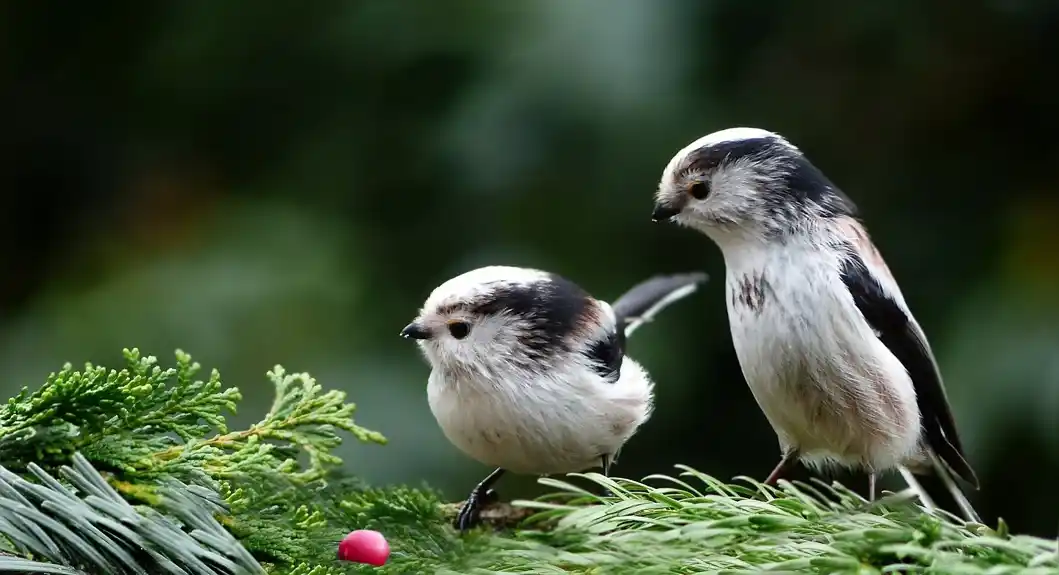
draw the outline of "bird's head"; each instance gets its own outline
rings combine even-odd
[[[722,244],[734,238],[767,239],[796,231],[810,225],[819,218],[855,214],[855,205],[815,167],[798,148],[779,135],[762,129],[741,127],[727,129],[709,134],[684,147],[672,158],[664,170],[655,197],[653,221],[670,221],[702,232]]]
[[[567,354],[604,327],[607,318],[602,306],[580,287],[558,275],[532,269],[502,266],[489,266],[470,271],[444,282],[430,294],[415,320],[401,331],[403,337],[415,339],[433,367],[482,374],[502,375],[514,371],[529,374],[540,374],[557,365]]]

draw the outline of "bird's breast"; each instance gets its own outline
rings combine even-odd
[[[793,248],[726,258],[727,268],[726,296],[733,343],[745,377],[753,394],[785,448],[796,447],[804,452],[821,452],[830,458],[848,462],[888,462],[915,448],[918,432],[918,411],[911,383],[901,364],[881,343],[855,307],[837,271],[838,263],[806,249]]]
[[[451,379],[435,369],[427,386],[430,408],[445,436],[459,449],[471,457],[485,464],[524,474],[548,474],[581,471],[598,465],[602,456],[614,454],[647,417],[651,406],[650,382],[645,378],[626,377],[625,370],[634,375],[638,366],[633,363],[633,368],[626,367],[618,383],[610,384],[592,376],[556,378],[545,377],[488,379],[484,378]]]

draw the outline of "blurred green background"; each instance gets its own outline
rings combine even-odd
[[[704,133],[740,124],[768,128],[788,136],[857,201],[936,350],[964,440],[984,486],[974,499],[986,518],[1005,517],[1018,530],[1054,536],[1059,495],[1059,188],[1055,59],[1059,51],[1059,2],[958,0],[919,2],[539,0],[530,2],[324,1],[298,2],[5,2],[0,5],[0,182],[5,206],[0,213],[0,370],[5,395],[39,383],[65,361],[119,365],[122,346],[136,346],[168,362],[178,346],[246,392],[238,422],[256,421],[271,399],[264,372],[277,362],[349,392],[361,423],[387,434],[390,446],[343,446],[347,468],[375,482],[429,483],[460,499],[487,470],[448,445],[429,413],[424,390],[428,371],[413,344],[396,336],[435,285],[487,262],[534,266],[565,274],[599,297],[610,298],[649,274],[703,268],[715,277],[706,289],[637,334],[629,351],[650,369],[658,383],[657,414],[626,447],[616,473],[635,478],[685,462],[724,479],[740,473],[762,478],[778,460],[775,438],[742,379],[731,344],[723,300],[723,263],[717,249],[701,235],[648,221],[657,179],[673,152]],[[534,493],[533,478],[506,478],[498,489],[505,498]]]

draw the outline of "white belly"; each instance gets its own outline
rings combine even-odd
[[[903,366],[876,337],[855,306],[835,270],[827,261],[803,259],[789,252],[778,257],[742,258],[749,265],[727,271],[727,303],[734,346],[749,388],[777,434],[783,451],[798,449],[808,464],[834,463],[880,469],[893,467],[915,452],[919,436],[919,415],[913,386]]]
[[[649,416],[651,409],[651,383],[638,365],[626,357],[621,379],[613,385],[593,378],[573,382],[539,379],[528,385],[517,386],[508,381],[495,385],[487,381],[462,382],[457,386],[445,380],[437,369],[432,372],[428,385],[428,397],[431,409],[445,436],[464,453],[485,464],[518,473],[540,475],[581,471],[601,465],[602,456],[613,456]]]

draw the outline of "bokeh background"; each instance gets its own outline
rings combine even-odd
[[[1001,514],[1017,531],[1055,535],[1059,495],[1059,148],[1054,59],[1059,52],[1059,3],[1027,0],[892,0],[888,2],[587,0],[257,3],[195,0],[183,2],[0,2],[0,188],[0,370],[3,394],[39,384],[65,361],[120,365],[120,348],[136,346],[169,362],[178,346],[243,390],[247,399],[236,420],[256,421],[271,399],[264,372],[275,364],[315,374],[325,386],[345,389],[359,405],[358,421],[389,436],[389,446],[343,446],[347,469],[378,483],[427,483],[458,499],[487,471],[448,445],[430,415],[424,390],[428,370],[412,344],[396,336],[434,286],[452,276],[488,262],[535,266],[565,274],[599,297],[612,298],[634,282],[655,273],[704,268],[716,278],[706,289],[637,334],[630,348],[658,380],[657,415],[627,447],[616,472],[634,479],[685,462],[720,477],[765,475],[777,461],[775,438],[743,382],[729,336],[723,301],[723,263],[715,246],[690,231],[650,224],[651,196],[662,168],[675,151],[704,133],[736,125],[762,126],[787,135],[856,200],[937,352],[965,443],[984,485],[974,501],[989,520]],[[536,493],[533,478],[507,478],[498,488],[506,498]]]

